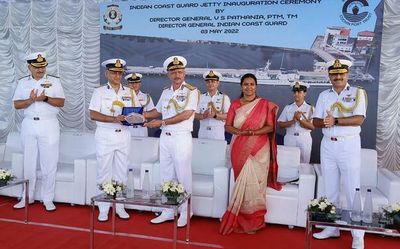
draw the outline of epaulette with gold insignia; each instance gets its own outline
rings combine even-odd
[[[29,77],[31,75],[28,75],[24,76],[18,79],[19,80],[23,79],[24,78]]]
[[[58,76],[48,74],[48,76],[50,76],[56,78],[61,78]]]
[[[190,84],[187,83],[183,86],[185,87],[192,91],[196,89],[198,89]]]

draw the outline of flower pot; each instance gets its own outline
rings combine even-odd
[[[177,204],[178,202],[178,200],[179,196],[172,195],[171,197],[171,195],[167,195],[163,194],[162,197],[162,203],[167,204]]]
[[[329,222],[333,222],[335,219],[335,215],[333,214],[322,212],[311,212],[311,219],[314,221]]]

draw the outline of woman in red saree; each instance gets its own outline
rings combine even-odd
[[[241,98],[233,101],[227,115],[225,126],[226,131],[233,134],[231,145],[231,160],[235,181],[233,192],[228,208],[223,217],[220,229],[220,233],[226,235],[232,232],[243,233],[254,233],[265,226],[264,217],[266,213],[266,190],[267,186],[280,190],[281,186],[277,181],[277,176],[278,166],[276,162],[276,157],[277,147],[275,139],[275,125],[278,106],[271,102],[256,95],[257,78],[252,74],[245,74],[241,79],[241,86],[242,94]]]

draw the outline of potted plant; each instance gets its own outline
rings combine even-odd
[[[182,184],[175,181],[166,181],[162,183],[161,189],[164,203],[170,203],[174,204],[179,202],[179,198],[183,197],[186,192]]]
[[[400,232],[400,203],[395,203],[383,209],[383,211],[385,215],[390,222],[388,223],[392,224],[393,228],[399,230]]]
[[[102,184],[99,185],[99,189],[101,190],[109,196],[115,199],[116,198],[118,194],[122,194],[122,192],[125,188],[125,186],[123,183],[113,180],[109,181],[107,181]]]
[[[14,177],[11,172],[10,170],[4,169],[0,169],[0,186],[4,186],[8,184],[7,183],[13,179],[14,179]]]

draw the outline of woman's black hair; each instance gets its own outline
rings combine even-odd
[[[252,78],[255,82],[256,86],[257,84],[257,79],[255,75],[251,73],[247,73],[245,74],[241,77],[240,84],[242,87],[244,80],[244,79],[248,78]],[[241,99],[244,96],[242,91],[240,97]]]

